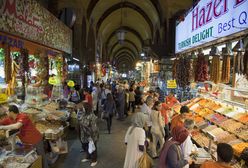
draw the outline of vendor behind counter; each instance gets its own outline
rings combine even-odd
[[[1,129],[6,130],[15,130],[19,129],[20,131],[20,133],[18,135],[19,139],[21,140],[23,144],[29,145],[33,145],[36,148],[38,155],[42,155],[43,161],[43,168],[48,168],[47,160],[46,159],[45,155],[43,142],[41,133],[37,130],[35,126],[30,119],[27,114],[21,113],[19,113],[19,110],[17,106],[15,105],[10,105],[7,113],[8,117],[0,121],[0,131]]]

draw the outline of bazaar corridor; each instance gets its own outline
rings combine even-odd
[[[116,118],[113,119],[113,129],[111,134],[107,133],[106,125],[105,121],[99,120],[98,125],[99,123],[100,135],[98,145],[98,163],[96,167],[97,168],[118,168],[123,167],[124,161],[125,159],[126,147],[124,143],[124,138],[126,131],[130,125],[131,115],[124,121],[120,121],[116,120]],[[77,168],[81,167],[86,168],[90,168],[90,164],[88,162],[84,163],[81,162],[81,161],[85,155],[85,153],[80,153],[80,149],[81,145],[76,133],[74,130],[70,130],[70,132],[68,138],[69,151],[68,154],[62,155],[60,157],[57,161],[53,168]]]

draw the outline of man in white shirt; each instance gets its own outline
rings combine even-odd
[[[194,144],[192,142],[191,138],[191,134],[189,134],[185,141],[181,144],[181,148],[183,152],[184,158],[185,160],[189,160],[190,159],[190,155],[192,152],[194,148]],[[193,130],[194,126],[194,121],[190,119],[186,119],[184,122],[184,125],[186,129],[190,132]],[[184,165],[184,168],[189,168],[189,164],[188,163],[185,167]]]
[[[141,111],[144,115],[145,120],[145,124],[147,127],[146,132],[146,136],[150,139],[152,139],[151,133],[150,132],[152,124],[151,117],[150,117],[152,110],[152,109],[154,102],[152,97],[150,96],[149,95],[146,99],[146,102],[142,104],[141,109]]]

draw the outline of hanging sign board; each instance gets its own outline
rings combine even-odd
[[[6,103],[8,99],[8,98],[7,94],[1,93],[0,94],[0,105],[2,103]]]
[[[75,85],[74,81],[70,80],[71,81],[68,81],[67,85],[70,87],[74,87]]]
[[[177,87],[177,85],[176,80],[167,80],[167,88],[172,89],[178,88]]]
[[[0,3],[0,31],[1,31],[15,35],[46,46],[71,54],[72,52],[72,30],[70,29],[59,20],[55,16],[50,13],[38,3],[34,0],[1,0]],[[8,43],[11,43],[9,38]]]
[[[184,21],[181,21],[176,27],[176,36],[175,45],[176,53],[178,53],[194,47],[196,47],[211,41],[219,39],[248,29],[248,0],[202,0],[185,16]]]

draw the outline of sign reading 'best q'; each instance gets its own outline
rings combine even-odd
[[[206,43],[224,37],[240,32],[244,30],[248,30],[248,0],[202,0],[186,15],[185,20],[179,23],[176,28],[176,53],[178,53],[186,50]]]

